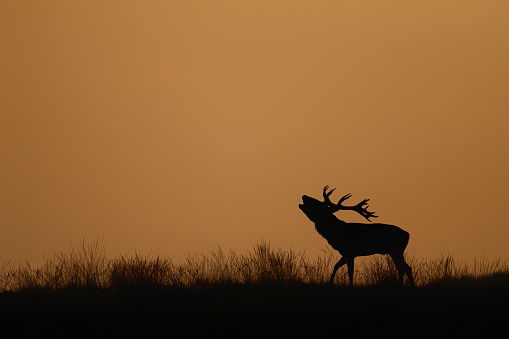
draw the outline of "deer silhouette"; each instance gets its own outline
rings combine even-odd
[[[335,265],[329,283],[333,283],[336,272],[343,265],[347,263],[350,285],[353,286],[354,259],[359,256],[366,256],[376,254],[390,254],[399,274],[399,282],[402,283],[405,273],[411,285],[414,285],[411,267],[404,261],[404,252],[409,240],[409,233],[394,225],[375,223],[371,224],[359,223],[347,223],[337,218],[334,213],[340,210],[351,210],[355,211],[371,222],[370,218],[376,218],[373,212],[367,211],[369,199],[365,199],[354,206],[345,206],[341,204],[352,196],[348,193],[340,199],[337,204],[331,203],[330,196],[335,189],[328,190],[329,186],[325,186],[323,190],[323,202],[306,195],[302,196],[303,205],[299,203],[299,207],[309,219],[313,222],[318,233],[323,236],[332,247],[343,256]]]

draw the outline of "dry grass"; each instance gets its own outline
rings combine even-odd
[[[61,252],[48,259],[39,267],[33,267],[28,263],[15,265],[10,262],[3,262],[0,269],[0,291],[49,290],[62,290],[72,288],[118,289],[134,287],[198,287],[215,285],[236,284],[292,283],[310,285],[322,285],[327,282],[333,267],[340,256],[327,248],[316,260],[309,259],[304,252],[274,248],[267,242],[258,242],[249,253],[239,254],[232,251],[225,252],[219,247],[205,255],[190,255],[181,263],[174,263],[171,258],[164,258],[136,253],[130,257],[122,256],[112,259],[106,258],[104,250],[105,242],[97,240],[88,244],[83,240],[79,248],[73,248],[67,253]],[[499,259],[475,258],[471,264],[456,261],[451,255],[433,259],[407,258],[407,262],[412,266],[415,282],[418,287],[436,286],[461,283],[480,284],[500,284],[507,283],[509,275],[509,264]],[[360,287],[381,286],[397,282],[397,272],[389,256],[378,255],[356,259],[355,285]],[[345,266],[338,271],[335,282],[336,285],[349,285]]]
[[[73,248],[67,253],[64,252],[56,253],[52,259],[45,260],[44,264],[39,267],[33,267],[28,263],[15,265],[10,262],[3,262],[1,267],[0,276],[0,290],[5,291],[19,291],[29,289],[57,289],[90,287],[103,288],[108,286],[110,262],[105,256],[104,251],[104,242],[97,240],[89,244],[83,240],[78,249]]]
[[[311,259],[303,252],[272,247],[268,242],[259,242],[247,253],[226,252],[219,247],[203,255],[190,255],[178,263],[169,258],[139,253],[110,259],[105,256],[104,241],[84,242],[77,248],[56,254],[39,266],[6,262],[0,263],[0,316],[6,328],[11,328],[24,336],[65,335],[79,331],[88,335],[141,336],[160,335],[174,329],[184,329],[189,336],[217,335],[238,336],[297,335],[310,334],[315,336],[341,333],[346,336],[375,336],[413,333],[419,337],[488,335],[498,333],[505,329],[507,312],[503,311],[509,301],[509,269],[507,263],[498,258],[491,260],[483,257],[470,263],[459,262],[449,255],[434,259],[406,258],[413,269],[417,288],[401,288],[397,282],[397,273],[389,257],[380,255],[355,259],[355,288],[349,288],[346,266],[339,270],[333,286],[326,284],[339,254],[327,248],[315,259]]]

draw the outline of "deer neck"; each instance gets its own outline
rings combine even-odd
[[[332,214],[325,216],[315,222],[315,227],[319,234],[320,233],[322,236],[327,237],[331,232],[338,233],[336,232],[341,231],[345,228],[346,224],[345,222],[337,218],[334,214]]]

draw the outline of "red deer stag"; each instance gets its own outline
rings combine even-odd
[[[411,267],[404,260],[404,252],[409,240],[409,233],[396,226],[378,223],[373,224],[355,223],[347,223],[337,218],[333,213],[342,210],[354,210],[371,222],[370,218],[376,218],[373,212],[367,211],[369,199],[365,199],[354,206],[345,206],[341,204],[351,196],[351,194],[344,195],[336,204],[331,202],[329,197],[335,189],[328,190],[329,186],[325,186],[323,190],[324,202],[307,196],[302,196],[303,203],[298,206],[315,225],[316,231],[325,238],[330,245],[343,256],[335,265],[329,283],[333,283],[336,272],[343,265],[347,263],[350,285],[353,285],[354,260],[356,256],[365,256],[375,254],[389,254],[394,262],[399,274],[399,282],[402,283],[405,273],[411,285],[414,285]]]

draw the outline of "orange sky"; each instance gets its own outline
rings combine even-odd
[[[507,208],[509,200],[509,19],[509,2],[413,1],[3,1],[0,5],[0,180],[0,258],[33,261],[78,244],[81,239],[106,238],[107,255],[113,256],[138,251],[181,257],[189,253],[204,253],[217,245],[243,252],[262,239],[314,255],[327,246],[298,207],[302,194],[320,197],[323,185],[337,187],[333,200],[351,191],[353,204],[368,197],[381,222],[395,224],[410,232],[409,255],[433,257],[449,253],[464,259],[481,256],[509,258]],[[363,221],[361,217],[345,210],[337,215],[347,221]]]

